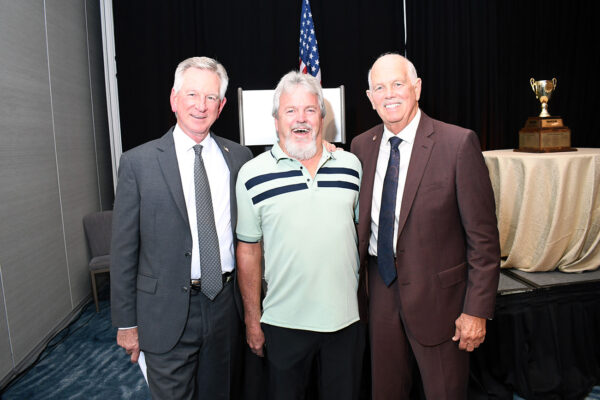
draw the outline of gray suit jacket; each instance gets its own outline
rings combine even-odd
[[[189,306],[192,240],[173,138],[173,127],[161,138],[141,145],[123,154],[120,161],[119,178],[114,205],[111,256],[111,308],[113,325],[118,327],[138,326],[140,349],[156,353],[167,352],[177,343],[186,323]],[[235,184],[239,168],[253,156],[250,150],[232,141],[213,135],[230,170],[231,224],[234,235],[237,216]]]

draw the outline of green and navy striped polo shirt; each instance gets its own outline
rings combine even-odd
[[[247,162],[239,171],[236,188],[238,209],[237,236],[241,241],[252,242],[264,241],[265,277],[269,289],[264,300],[261,322],[287,328],[326,332],[332,332],[344,328],[359,319],[357,300],[358,274],[359,264],[355,223],[358,219],[358,201],[362,169],[359,161],[353,154],[343,151],[331,153],[324,149],[314,180],[300,162],[287,156],[276,143],[272,149]]]

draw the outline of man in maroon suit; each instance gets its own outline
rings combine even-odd
[[[419,109],[421,82],[411,62],[396,53],[380,56],[369,72],[369,89],[367,95],[383,122],[352,140],[351,150],[361,160],[363,167],[358,229],[360,259],[369,299],[369,320],[372,357],[372,399],[409,399],[414,367],[419,369],[427,399],[465,399],[467,395],[469,354],[485,340],[486,320],[493,316],[499,273],[500,252],[493,192],[476,133],[472,131],[432,119]]]

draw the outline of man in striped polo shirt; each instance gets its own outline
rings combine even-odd
[[[315,359],[318,365],[320,399],[354,399],[358,396],[364,341],[364,330],[360,324],[357,300],[358,266],[356,227],[359,189],[362,172],[360,161],[351,153],[339,151],[331,154],[322,144],[323,119],[326,112],[320,83],[314,77],[293,71],[283,77],[274,92],[273,113],[279,141],[268,151],[248,162],[240,169],[236,187],[238,210],[237,237],[239,241],[237,251],[238,279],[244,303],[247,342],[254,353],[267,358],[269,382],[268,389],[270,399],[302,399]],[[264,247],[266,294],[261,308],[261,239]]]

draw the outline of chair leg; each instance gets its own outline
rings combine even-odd
[[[94,271],[90,271],[92,287],[93,294],[96,310],[97,314],[99,311],[99,306],[97,290],[96,283],[95,275]]]

